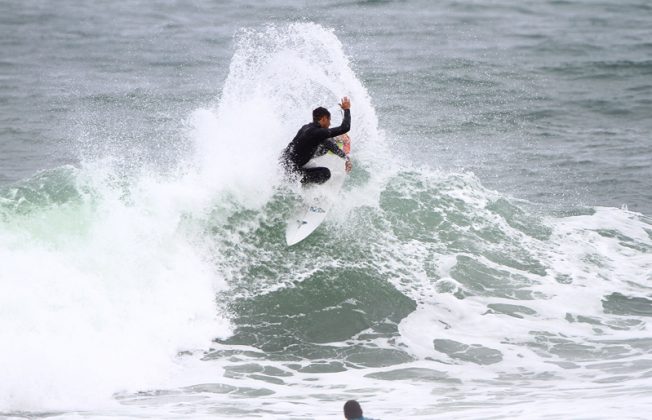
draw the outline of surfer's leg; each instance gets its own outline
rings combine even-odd
[[[315,168],[302,168],[301,173],[302,171],[303,176],[301,180],[301,184],[308,184],[312,183],[317,184],[321,184],[325,182],[330,178],[331,174],[329,169],[324,167],[319,167]]]

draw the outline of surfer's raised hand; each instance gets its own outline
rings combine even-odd
[[[349,98],[345,96],[345,97],[342,98],[340,105],[341,108],[345,110],[350,108],[351,105],[350,100]]]

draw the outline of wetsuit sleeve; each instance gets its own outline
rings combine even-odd
[[[329,139],[327,139],[321,143],[328,150],[332,152],[342,158],[346,158],[346,154],[338,147],[336,143]]]
[[[335,137],[343,134],[347,133],[350,129],[351,120],[350,109],[346,109],[344,112],[344,116],[341,126],[327,129],[329,132],[327,138]]]

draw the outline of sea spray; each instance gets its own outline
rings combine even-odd
[[[234,192],[278,184],[279,180],[278,161],[280,153],[301,126],[311,120],[311,110],[320,105],[331,109],[334,125],[341,118],[338,104],[341,97],[348,96],[352,99],[353,123],[351,133],[354,142],[355,158],[363,168],[372,165],[387,152],[378,125],[377,118],[368,93],[353,71],[342,45],[333,32],[313,23],[295,23],[283,26],[267,26],[261,30],[243,29],[235,37],[236,48],[218,104],[213,110],[197,110],[192,117],[196,150],[196,160],[208,182]],[[252,197],[257,195],[247,191],[245,195]]]

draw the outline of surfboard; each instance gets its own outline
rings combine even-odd
[[[315,157],[308,162],[304,167],[327,167],[331,173],[331,177],[322,184],[315,184],[304,187],[302,201],[288,220],[285,235],[287,245],[291,246],[298,243],[306,238],[319,227],[326,217],[328,212],[336,201],[346,177],[345,160],[330,152],[323,155]],[[341,141],[336,142],[348,153],[349,146],[347,135],[345,146],[341,146]]]

